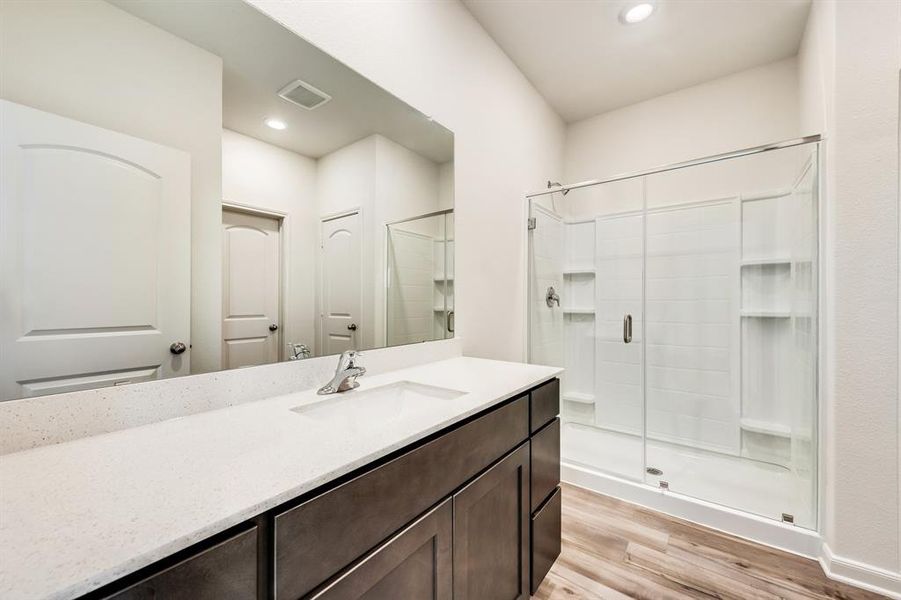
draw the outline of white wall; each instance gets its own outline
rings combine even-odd
[[[647,169],[668,164],[797,137],[800,131],[798,112],[797,60],[792,58],[741,72],[573,123],[568,126],[564,155],[564,181],[573,182]]]
[[[898,331],[899,69],[901,65],[901,3],[873,1],[850,3],[819,0],[814,3],[801,52],[801,113],[805,128],[820,129],[826,134],[825,199],[826,242],[826,350],[823,387],[823,464],[825,565],[831,572],[888,588],[901,596],[901,543],[899,511],[899,476]]]
[[[456,302],[456,332],[463,338],[466,354],[503,359],[523,359],[525,288],[523,194],[543,187],[547,178],[559,179],[564,128],[561,120],[459,2],[282,2],[271,0],[255,0],[251,2],[330,54],[440,122],[455,132],[455,183],[456,197],[457,281],[462,290]]]
[[[318,211],[316,193],[316,160],[301,155],[226,129],[222,133],[222,178],[223,200],[228,203],[270,211],[285,215],[282,226],[283,246],[285,250],[283,256],[285,279],[282,284],[284,302],[282,307],[283,319],[281,326],[283,342],[302,343],[313,349],[315,338],[315,267],[317,247]]]
[[[220,235],[222,59],[150,25],[106,3],[93,0],[78,2],[48,0],[44,2],[13,1],[0,3],[0,95],[5,99],[186,151],[191,154],[192,232],[192,333],[191,368],[196,373],[220,368],[221,258]]]

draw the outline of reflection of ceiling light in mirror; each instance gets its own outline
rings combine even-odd
[[[620,21],[624,24],[635,24],[645,20],[653,13],[655,8],[654,4],[645,2],[626,7],[620,14]]]
[[[287,126],[285,122],[274,118],[270,118],[265,121],[266,125],[271,128],[277,130],[284,130]]]

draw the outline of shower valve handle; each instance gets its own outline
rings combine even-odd
[[[546,303],[549,308],[553,307],[554,303],[559,307],[560,305],[560,298],[553,286],[549,286],[547,290],[546,295]]]

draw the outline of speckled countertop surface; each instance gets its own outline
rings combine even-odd
[[[0,456],[0,596],[6,600],[73,598],[119,578],[330,481],[559,374],[556,368],[462,357],[361,378],[359,392],[403,380],[459,390],[467,393],[428,411],[384,415],[384,420],[354,431],[337,431],[329,420],[304,418],[289,409],[323,400],[310,390],[31,450]]]

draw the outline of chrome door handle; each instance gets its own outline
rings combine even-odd
[[[169,350],[173,355],[177,355],[181,354],[185,352],[187,348],[186,344],[182,342],[175,342],[170,345]]]
[[[446,328],[449,333],[454,333],[454,312],[455,311],[451,310],[446,312]]]
[[[623,339],[624,343],[631,343],[632,339],[632,315],[627,313],[624,317],[623,324]]]
[[[355,323],[351,323],[351,324],[347,326],[347,329],[351,331],[355,331],[357,330],[357,326]]]
[[[270,324],[268,328],[270,330],[268,331],[274,332],[278,330],[278,325],[276,324]]]

